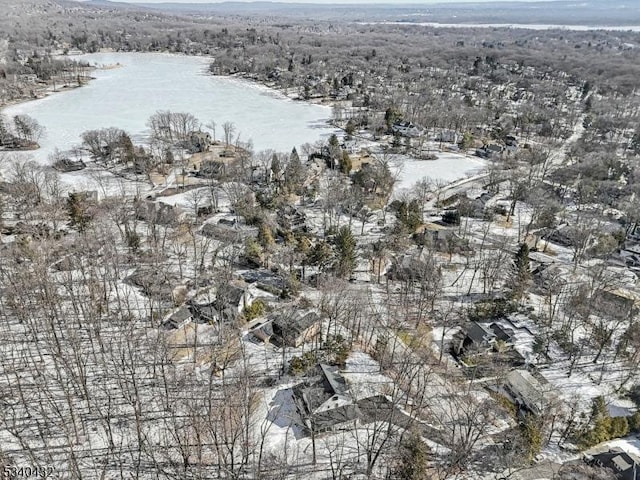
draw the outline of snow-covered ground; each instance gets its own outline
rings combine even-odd
[[[392,163],[399,173],[397,182],[395,186],[396,192],[400,192],[411,188],[417,182],[425,178],[438,181],[451,182],[469,176],[476,174],[486,166],[486,162],[482,159],[456,153],[446,152],[437,152],[437,160],[420,160],[400,155],[396,157]]]

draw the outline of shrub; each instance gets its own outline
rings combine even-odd
[[[329,336],[326,341],[324,347],[328,354],[333,358],[333,362],[339,365],[344,366],[351,349],[349,345],[346,340],[339,334],[334,336]]]
[[[243,316],[244,320],[248,322],[254,319],[259,317],[264,314],[266,310],[266,304],[260,299],[256,300],[250,305],[245,308],[243,312]]]
[[[300,376],[304,374],[317,363],[318,360],[316,354],[312,352],[307,352],[300,356],[295,356],[290,360],[289,367],[289,375]]]
[[[502,298],[478,302],[471,307],[468,312],[469,320],[481,322],[487,320],[506,317],[508,315],[517,311],[517,304]]]
[[[541,424],[535,416],[528,414],[524,418],[520,425],[520,429],[527,448],[527,458],[532,461],[540,452],[544,444],[543,433],[541,428]]]

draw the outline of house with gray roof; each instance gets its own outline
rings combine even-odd
[[[176,310],[169,315],[162,323],[162,328],[168,330],[173,330],[178,329],[190,322],[192,319],[192,314],[187,306],[182,306]]]
[[[345,379],[340,373],[338,367],[322,364],[318,364],[312,372],[305,378],[304,382],[293,387],[293,399],[306,431],[316,433],[334,430],[357,421],[360,415],[359,408],[354,402]]]
[[[544,412],[548,405],[548,389],[543,386],[541,382],[528,371],[523,369],[510,371],[507,377],[504,387],[506,391],[513,399],[516,404],[521,408],[535,415],[540,415]]]

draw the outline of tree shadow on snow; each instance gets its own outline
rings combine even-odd
[[[302,421],[295,406],[293,398],[293,392],[290,388],[277,391],[269,405],[270,409],[266,418],[280,428],[290,428],[295,436],[296,440],[305,437],[302,425]]]

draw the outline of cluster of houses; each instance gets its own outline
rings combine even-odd
[[[502,141],[494,143],[486,143],[476,149],[475,154],[481,158],[490,159],[498,158],[503,155],[510,155],[516,152],[519,147],[519,141],[514,135],[506,135]],[[395,135],[403,137],[412,138],[422,137],[426,134],[426,130],[422,127],[409,121],[404,120],[400,120],[391,125],[391,132]],[[460,143],[463,137],[459,132],[447,129],[440,129],[431,140],[438,142],[450,144],[456,144]],[[482,129],[478,134],[482,138],[484,133]]]
[[[515,349],[517,333],[500,321],[483,322],[473,321],[455,335],[451,343],[451,352],[465,367],[474,369],[474,377],[482,377],[491,375],[495,372],[483,371],[481,364],[477,359],[483,357],[492,357],[492,366],[504,367],[509,370],[503,382],[500,392],[512,401],[518,408],[520,413],[529,413],[535,415],[542,415],[554,397],[554,393],[546,381],[535,370],[532,366],[528,366],[525,358]]]

